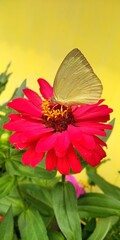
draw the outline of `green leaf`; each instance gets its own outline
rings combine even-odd
[[[0,198],[2,198],[7,195],[8,195],[11,190],[13,187],[15,183],[15,177],[14,176],[6,175],[1,177],[0,178]]]
[[[18,224],[20,232],[20,233],[22,240],[41,240],[39,239],[45,240],[49,240],[48,238],[46,229],[43,221],[38,211],[34,209],[29,208],[21,214],[18,220]]]
[[[21,213],[24,209],[24,204],[16,188],[13,188],[9,195],[5,197],[0,199],[0,213],[4,214],[4,212],[5,214],[11,205],[12,207],[12,211],[14,216],[15,216]]]
[[[99,220],[93,233],[92,234],[87,240],[103,240],[110,229],[117,221],[118,219],[118,217],[110,217],[108,218],[104,218]]]
[[[20,240],[18,239],[16,234],[14,234],[13,239],[14,240]]]
[[[5,115],[1,116],[0,117],[0,136],[4,131],[2,127],[8,120],[8,114],[16,111],[12,110],[5,105],[8,103],[6,103],[1,106],[0,107],[0,111],[4,111]],[[12,98],[8,101],[10,101],[14,98],[23,97],[24,95],[22,91],[22,89],[26,87],[26,80],[24,80],[22,84],[21,84],[19,88],[17,88],[13,94]]]
[[[116,199],[120,200],[120,188],[112,184],[111,184],[108,182],[94,171],[94,170],[88,168],[87,170],[87,174],[92,181],[94,181],[94,182],[104,193],[109,195],[115,198]]]
[[[39,186],[39,185],[28,183],[29,184],[20,184],[19,186],[22,193],[28,197],[30,197],[44,203],[45,204],[49,207],[52,208],[52,194],[50,190],[52,189],[48,189],[44,187]]]
[[[49,231],[48,234],[49,240],[65,240],[64,236],[59,232],[55,231],[57,232],[53,231]]]
[[[23,91],[22,91],[25,87],[26,89],[26,79],[21,83],[20,87],[16,88],[10,100],[8,101],[10,101],[16,98],[23,97],[24,95]]]
[[[82,196],[78,199],[78,205],[79,213],[81,218],[96,217],[106,217],[116,215],[116,216],[120,216],[120,201],[119,201],[116,199],[114,199],[111,197],[110,196],[99,193],[88,193]]]
[[[10,207],[7,212],[3,219],[3,220],[0,225],[0,239],[3,240],[12,240],[13,238],[13,220],[12,211],[11,207]]]
[[[23,197],[28,204],[38,210],[42,216],[45,224],[47,226],[49,225],[54,215],[52,207],[52,202],[51,189],[48,189],[44,187],[42,187],[38,185],[30,183],[31,184],[20,184],[20,191],[23,196]]]
[[[24,165],[23,164],[21,161],[21,156],[22,158],[23,150],[22,152],[18,151],[19,156],[18,157],[17,152],[16,150],[16,155],[12,155],[11,153],[11,159],[6,162],[6,167],[9,173],[12,174],[19,176],[37,178],[37,177],[39,178],[46,179],[50,179],[54,177],[55,177],[56,173],[56,170],[52,171],[48,171],[41,166],[40,164],[35,168],[34,168]]]
[[[83,240],[86,240],[93,232],[96,226],[96,219],[94,218],[88,218],[85,222],[85,224],[83,224],[82,231],[82,236]]]
[[[23,211],[24,207],[23,203],[20,199],[11,197],[7,197],[0,199],[0,212],[4,213],[5,212],[7,211],[10,206],[11,205],[12,205],[13,213],[14,217],[15,216],[19,214]]]
[[[61,180],[61,176],[56,176],[56,177],[49,179],[35,178],[33,178],[31,179],[33,184],[38,184],[40,186],[48,188],[53,188],[55,184]]]
[[[112,225],[112,227],[109,231],[105,238],[105,240],[120,240],[120,217],[119,219],[114,225],[113,227]]]
[[[0,75],[0,94],[1,94],[3,90],[4,90],[7,83],[10,75],[11,75],[11,73],[7,74],[8,69],[10,66],[10,62],[7,66],[6,70],[2,73]]]
[[[57,183],[54,188],[53,193],[53,206],[57,222],[59,227],[67,239],[72,240],[80,240],[82,239],[81,234],[81,228],[79,216],[77,207],[77,203],[75,190],[71,183],[67,182],[65,183]]]
[[[0,116],[0,134],[1,136],[3,132],[4,134],[5,130],[3,129],[3,125],[8,121],[8,116],[5,114],[4,116]],[[7,132],[7,131],[6,130],[6,132]]]

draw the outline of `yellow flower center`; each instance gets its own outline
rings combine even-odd
[[[45,115],[49,121],[50,118],[56,118],[61,115],[62,116],[64,116],[65,115],[67,111],[68,107],[67,108],[67,109],[63,109],[63,107],[62,105],[60,109],[58,108],[58,104],[55,104],[52,106],[51,102],[47,100],[45,100],[44,102],[43,100],[42,107],[44,113],[44,117]]]
[[[58,104],[49,100],[44,100],[42,104],[43,113],[42,118],[43,122],[46,126],[47,127],[52,127],[56,133],[56,131],[57,131],[61,132],[67,129],[68,124],[69,124],[75,121],[73,117],[71,108],[63,105]]]

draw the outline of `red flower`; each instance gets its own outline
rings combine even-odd
[[[0,214],[0,222],[2,222],[3,218],[2,214],[1,216]]]
[[[16,132],[10,137],[10,142],[14,145],[16,149],[27,149],[22,158],[22,162],[27,165],[34,167],[42,160],[45,153],[47,152],[46,157],[46,170],[53,170],[55,167],[61,174],[68,174],[71,168],[73,172],[77,173],[81,171],[82,167],[77,155],[75,149],[79,152],[82,158],[92,166],[96,166],[106,155],[106,154],[102,147],[107,145],[97,136],[106,136],[105,129],[112,129],[112,125],[105,124],[110,118],[110,113],[113,111],[106,105],[101,105],[102,100],[95,104],[89,104],[78,106],[62,106],[55,101],[53,97],[53,88],[44,79],[38,79],[38,81],[43,99],[35,92],[29,89],[23,89],[26,98],[18,98],[9,103],[8,106],[16,110],[19,114],[9,114],[10,120],[3,128]]]

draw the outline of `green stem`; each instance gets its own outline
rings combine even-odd
[[[66,182],[65,181],[65,179],[66,175],[62,174],[62,183]]]

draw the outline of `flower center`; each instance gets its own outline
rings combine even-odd
[[[62,105],[55,103],[57,102],[52,102],[49,100],[45,100],[44,102],[43,100],[42,106],[43,112],[42,119],[43,125],[44,123],[46,127],[51,127],[53,128],[55,132],[61,132],[67,129],[67,127],[69,124],[73,124],[75,121],[73,116],[72,113],[71,107],[69,107]]]

